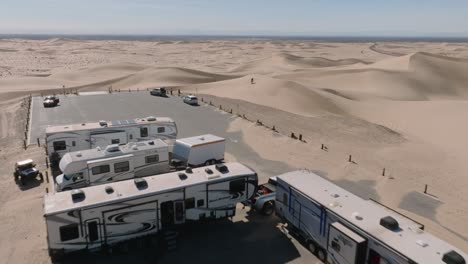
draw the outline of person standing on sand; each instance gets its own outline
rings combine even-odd
[[[251,78],[251,84],[254,84],[254,78]]]

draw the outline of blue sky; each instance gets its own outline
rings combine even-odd
[[[468,1],[464,0],[386,0],[249,0],[129,0],[0,0],[0,33],[9,34],[37,33],[78,34],[196,34],[311,35],[364,35],[431,36],[435,35],[450,36],[468,36]]]

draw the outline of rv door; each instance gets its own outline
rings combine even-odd
[[[177,224],[183,224],[185,221],[185,210],[184,201],[175,201],[174,204],[174,213],[175,211],[174,218],[174,223]]]
[[[356,233],[350,229],[339,223],[335,222],[336,223],[330,224],[328,240],[328,257],[329,263],[340,264],[353,264],[364,263],[366,255],[367,247],[367,240]]]
[[[86,237],[88,248],[89,249],[95,248],[100,246],[101,244],[101,240],[102,236],[101,231],[102,233],[100,226],[101,228],[100,219],[98,218],[93,218],[95,219],[86,220],[85,223]]]

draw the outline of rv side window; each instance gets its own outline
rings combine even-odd
[[[120,139],[112,139],[111,142],[111,144],[119,144],[120,143]]]
[[[78,224],[70,224],[72,225],[62,226],[61,226],[59,230],[60,234],[61,241],[66,241],[75,239],[79,237],[79,233]]]
[[[189,198],[185,200],[185,209],[190,209],[195,208],[195,198]]]
[[[106,173],[110,172],[110,166],[108,165],[101,165],[99,166],[93,167],[92,170],[92,174],[95,175]]]
[[[245,180],[243,179],[239,179],[241,180],[235,180],[230,182],[229,187],[230,194],[231,193],[237,193],[245,191]]]
[[[146,127],[141,127],[140,130],[140,136],[143,137],[148,137],[148,128]]]
[[[130,141],[131,140],[133,140],[133,135],[131,133],[129,136]]]
[[[151,163],[155,163],[159,161],[159,156],[157,155],[149,155],[151,156],[147,156],[146,155],[145,160],[147,164]]]
[[[76,142],[74,141],[72,141],[72,147],[75,147],[76,146]]]
[[[288,206],[288,195],[285,193],[283,193],[283,204],[286,206]]]
[[[59,151],[66,150],[66,141],[56,141],[52,143],[54,144],[53,145],[54,151]]]
[[[204,200],[203,199],[199,199],[198,201],[197,199],[197,207],[201,207],[204,206]]]
[[[93,221],[88,223],[88,237],[89,241],[94,241],[98,240],[98,223],[97,221]]]
[[[125,161],[123,162],[119,162],[114,164],[114,172],[116,173],[125,172],[130,170],[129,161]]]
[[[165,127],[158,127],[157,129],[157,133],[164,133],[165,131]]]

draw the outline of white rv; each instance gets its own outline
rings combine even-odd
[[[57,162],[65,153],[99,147],[103,148],[109,145],[116,144],[124,144],[131,142],[154,139],[159,138],[165,140],[174,140],[177,136],[177,128],[175,123],[171,118],[163,117],[147,117],[127,120],[107,121],[103,121],[88,123],[66,125],[52,126],[46,128],[46,141],[48,154],[52,161]]]
[[[465,253],[444,241],[424,231],[424,226],[372,200],[365,200],[341,188],[327,180],[309,171],[295,171],[277,176],[276,201],[276,212],[287,224],[288,231],[301,237],[313,253],[324,262],[335,264],[435,264],[464,264],[468,257]]]
[[[44,215],[46,224],[49,253],[52,257],[77,251],[95,250],[115,245],[133,239],[146,237],[157,234],[161,230],[171,229],[188,221],[195,221],[207,218],[223,218],[235,215],[236,204],[249,199],[254,195],[258,180],[256,173],[242,164],[236,163],[227,163],[192,169],[185,172],[176,172],[94,186],[88,188],[56,193],[49,193],[45,195],[44,204]]]
[[[170,172],[168,144],[159,139],[149,141],[133,142],[123,145],[109,145],[104,149],[98,148],[74,152],[70,152],[64,155],[60,162],[59,166],[62,174],[56,177],[56,191],[60,191],[69,190],[94,185],[123,180],[139,177]]]
[[[225,146],[225,139],[211,134],[208,134],[199,136],[180,139],[176,140],[173,149],[173,159],[178,159],[185,162],[187,166],[194,167],[202,165],[208,165],[223,161],[224,160]]]

